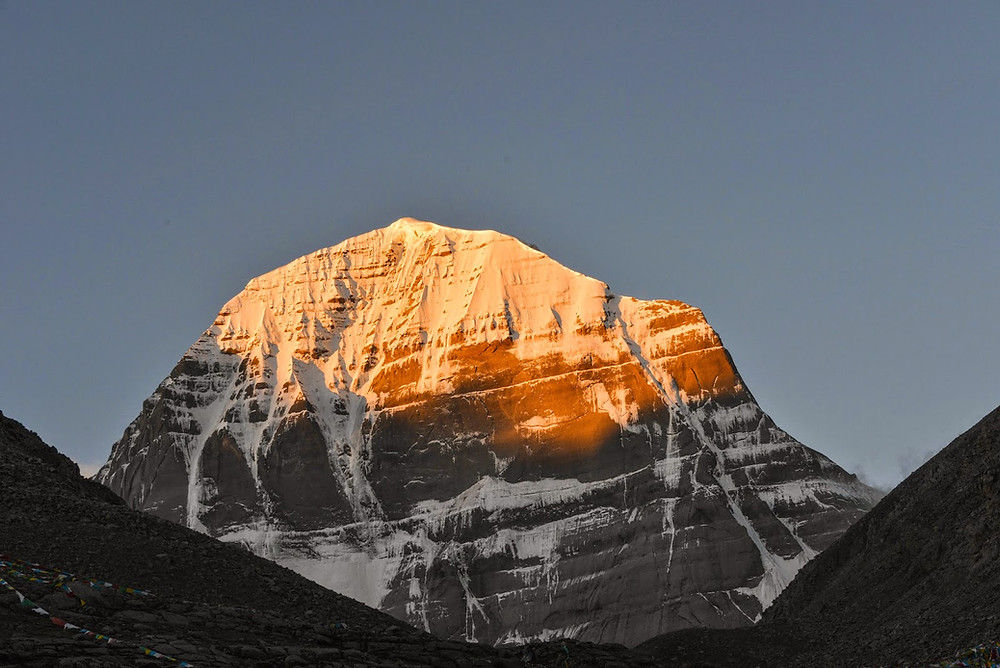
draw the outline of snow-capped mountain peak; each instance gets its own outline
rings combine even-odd
[[[614,294],[605,283],[568,269],[536,249],[498,232],[461,230],[407,218],[313,253],[254,279],[230,301],[157,390],[114,448],[100,479],[136,506],[247,546],[321,582],[442,635],[493,642],[564,636],[632,644],[667,630],[692,625],[733,625],[754,620],[806,561],[828,544],[871,504],[871,490],[776,427],[750,396],[721,342],[698,309],[677,301],[642,301]]]

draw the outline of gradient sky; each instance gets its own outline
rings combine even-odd
[[[409,215],[455,227],[496,229],[535,244],[564,265],[607,282],[619,294],[683,300],[704,309],[763,409],[794,436],[883,487],[891,485],[1000,403],[1000,39],[1000,2],[574,2],[0,2],[0,409],[82,464],[100,463],[151,392],[224,304],[252,278],[310,252]]]

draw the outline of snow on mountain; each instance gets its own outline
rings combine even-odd
[[[746,389],[722,343],[698,309],[676,301],[643,301],[617,295],[604,283],[567,269],[539,251],[497,232],[460,230],[403,218],[389,226],[308,255],[253,280],[228,303],[149,399],[113,450],[98,478],[133,506],[253,549],[319,582],[439,635],[493,643],[565,636],[631,645],[668,630],[690,626],[734,626],[755,621],[801,566],[840,535],[874,500],[873,491],[775,426]]]

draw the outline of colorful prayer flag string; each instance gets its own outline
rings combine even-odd
[[[102,581],[78,579],[71,574],[53,569],[49,570],[36,564],[15,560],[0,555],[0,571],[9,576],[13,575],[30,582],[45,584],[62,583],[67,579],[88,583],[93,587],[95,582],[123,593],[142,595],[150,595],[149,592],[128,587],[120,587]],[[0,576],[0,586],[14,593],[17,597],[21,606],[49,619],[51,623],[65,630],[78,633],[84,637],[106,642],[110,644],[130,645],[136,647],[146,655],[172,662],[184,668],[193,668],[192,664],[161,653],[149,648],[103,635],[75,625],[61,618],[56,617],[25,596],[5,579]],[[25,570],[45,576],[55,573],[59,574],[56,579],[40,578],[36,575],[28,576]],[[66,585],[62,584],[59,588],[76,598],[75,594]],[[83,606],[84,601],[79,599]]]
[[[948,668],[968,667],[973,668],[1000,668],[1000,642],[994,640],[968,649],[957,653],[954,662],[943,664]]]
[[[87,584],[96,589],[111,589],[122,593],[149,596],[150,592],[144,590],[118,585],[98,579],[86,578],[58,569],[45,567],[39,564],[15,559],[5,555],[0,555],[0,568],[11,574],[19,574],[30,581],[31,577],[43,576],[36,581],[50,584],[59,581],[77,581]],[[30,571],[36,575],[29,576],[23,571]]]

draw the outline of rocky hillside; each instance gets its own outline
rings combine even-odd
[[[1000,601],[991,593],[1000,591],[1000,407],[955,440],[906,479],[814,563],[805,568],[765,616],[765,621],[814,619],[828,631],[832,650],[847,663],[855,659],[886,663],[901,659],[914,662],[951,654],[958,648],[1000,638]]]
[[[875,494],[821,454],[807,448],[776,426],[752,398],[721,341],[698,309],[677,301],[642,301],[615,294],[606,284],[573,271],[511,237],[489,231],[466,231],[405,218],[257,277],[230,302],[145,403],[98,477],[132,506],[235,543],[442,637],[497,643],[564,637],[632,645],[673,627],[750,625],[804,564],[869,509]]]
[[[994,641],[1000,640],[1000,602],[994,594],[1000,585],[1000,407],[954,441],[905,480],[827,550],[802,569],[755,628],[732,631],[695,630],[661,636],[638,648],[671,665],[739,666],[744,665],[820,665],[839,666],[884,665],[996,665],[1000,657],[978,663],[968,650],[986,645],[988,651],[998,651]],[[967,663],[954,662],[962,655]]]
[[[653,660],[635,657],[622,647],[551,643],[504,651],[484,646],[439,640],[243,550],[150,515],[131,510],[104,487],[79,477],[76,466],[18,423],[0,414],[0,577],[6,584],[0,586],[0,666],[170,666],[182,662],[197,666],[489,666],[560,666],[568,654],[576,665],[653,666]]]

